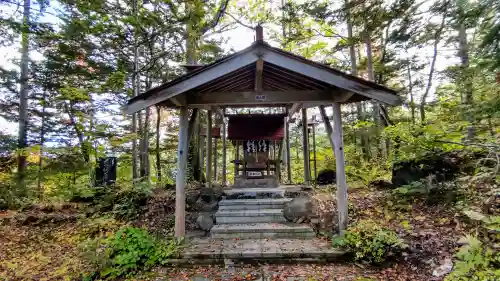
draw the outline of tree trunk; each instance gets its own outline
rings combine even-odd
[[[364,36],[365,45],[366,49],[367,63],[367,73],[369,81],[374,81],[373,55],[372,49],[371,34],[368,30],[366,30]],[[378,137],[379,137],[380,121],[380,112],[378,103],[372,100],[372,114],[374,123],[376,127],[375,140],[377,152],[381,150],[380,143]]]
[[[199,109],[193,109],[189,120],[188,131],[189,150],[188,151],[189,155],[188,156],[188,166],[191,170],[190,169],[191,174],[187,178],[193,179],[197,179],[200,173],[195,170],[200,168],[198,163],[199,159],[198,150],[199,150],[198,145],[198,141],[195,141],[195,135],[199,134],[199,120],[200,116]]]
[[[346,8],[347,28],[349,44],[349,49],[351,65],[351,75],[358,76],[357,62],[355,45],[353,35],[353,28],[352,21],[349,9],[349,2],[350,1],[346,0],[345,3]],[[363,156],[367,159],[369,158],[367,146],[368,142],[366,138],[366,134],[362,132],[360,135],[361,147]],[[357,117],[358,121],[364,121],[364,116],[363,107],[361,102],[356,102],[356,109]]]
[[[73,111],[73,103],[70,101],[64,103],[64,105],[67,113],[70,119],[71,125],[72,125],[78,140],[80,147],[81,152],[84,159],[86,163],[90,163],[90,150],[84,136],[84,133],[77,124],[76,122],[75,115]]]
[[[37,186],[37,190],[40,194],[41,196],[42,192],[42,187],[43,157],[43,153],[45,138],[45,137],[46,115],[45,117],[46,109],[46,93],[44,92],[42,103],[42,116],[40,131],[40,145],[39,152],[38,171]]]
[[[410,104],[411,114],[412,124],[415,124],[415,106],[414,97],[412,89],[413,89],[412,80],[411,69],[410,62],[407,67],[407,76],[409,83],[408,87],[408,91],[410,96]]]
[[[472,78],[469,72],[469,50],[466,29],[465,24],[461,21],[459,28],[459,56],[461,61],[462,71],[462,82],[465,84],[464,87],[465,94],[464,92],[463,102],[466,106],[467,109],[466,116],[467,121],[470,123],[467,130],[467,139],[473,139],[475,135],[474,119],[471,111],[473,103],[473,97]]]
[[[149,125],[150,109],[149,107],[145,109],[145,114],[143,126],[142,131],[142,143],[141,152],[142,162],[141,173],[141,177],[147,177],[149,181]]]
[[[132,132],[133,136],[132,143],[132,175],[133,179],[138,179],[138,168],[137,157],[138,159],[137,150],[137,130],[138,132],[137,123],[137,113],[133,113],[132,118]],[[137,40],[137,35],[134,29],[134,54],[133,71],[131,79],[132,79],[132,88],[134,97],[139,94],[138,72],[139,66],[138,68],[139,60],[139,48]],[[133,12],[137,20],[138,6],[138,0],[133,0]]]
[[[156,150],[155,148],[156,156],[156,169],[157,179],[158,183],[162,184],[162,175],[161,164],[160,143],[160,132],[161,114],[161,110],[160,106],[156,106],[157,113],[156,128]]]
[[[25,172],[26,168],[26,153],[24,150],[27,146],[28,109],[28,101],[29,87],[28,83],[29,75],[29,37],[30,27],[29,29],[30,21],[30,0],[24,0],[23,19],[22,31],[21,54],[20,94],[19,109],[19,121],[18,144],[18,179],[20,185],[24,185]]]
[[[438,49],[438,45],[441,39],[441,35],[445,25],[446,19],[446,7],[439,27],[436,31],[434,38],[433,50],[433,54],[430,67],[430,72],[429,70],[427,85],[424,93],[421,99],[420,110],[421,120],[422,124],[424,122],[426,117],[425,114],[425,110],[426,100],[432,86],[433,75],[435,70],[435,64],[437,59]]]

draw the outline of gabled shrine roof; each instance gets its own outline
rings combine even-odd
[[[257,41],[247,48],[199,68],[130,99],[126,108],[127,113],[133,113],[149,106],[158,105],[170,107],[184,106],[193,107],[204,107],[216,105],[228,106],[235,105],[258,106],[285,106],[298,102],[315,102],[319,103],[338,102],[347,103],[368,100],[372,99],[390,105],[397,105],[401,103],[401,99],[394,90],[370,81],[349,74],[321,63],[316,62],[271,46],[263,41]],[[260,91],[256,91],[256,79],[261,79]]]

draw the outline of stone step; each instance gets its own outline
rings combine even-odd
[[[195,263],[209,261],[214,262],[226,259],[233,259],[239,262],[255,262],[255,260],[262,260],[266,262],[274,262],[279,263],[296,261],[297,263],[306,261],[315,262],[341,260],[345,252],[338,249],[333,249],[329,241],[317,238],[301,239],[229,239],[226,240],[210,238],[198,238],[188,241],[180,254],[181,258],[190,263]]]
[[[256,223],[263,223],[282,222],[286,222],[286,220],[283,216],[282,209],[255,209],[251,210],[219,210],[215,215],[217,224],[233,224]]]
[[[211,234],[213,238],[231,239],[235,238],[244,239],[273,238],[308,238],[315,237],[315,233],[309,226],[305,225],[289,223],[249,223],[245,224],[223,224],[215,225],[211,230]]]
[[[287,198],[279,198],[277,199],[249,199],[221,200],[219,203],[219,210],[244,210],[265,209],[283,209],[286,204],[293,199]]]

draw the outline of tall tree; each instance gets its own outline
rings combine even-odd
[[[26,167],[26,158],[25,151],[23,151],[27,146],[28,109],[29,79],[29,50],[30,28],[30,9],[31,5],[30,0],[24,0],[23,11],[21,49],[21,72],[20,79],[19,112],[18,150],[20,150],[18,156],[18,171],[20,184],[24,184],[24,180]]]
[[[427,102],[427,98],[430,92],[434,78],[435,67],[438,55],[438,51],[439,45],[442,39],[447,17],[448,16],[447,12],[448,12],[449,1],[445,1],[434,7],[439,16],[441,14],[441,19],[440,24],[435,28],[431,23],[428,27],[429,29],[434,30],[433,41],[433,51],[427,79],[426,89],[421,98],[420,107],[420,112],[421,122],[424,122],[426,118],[425,107]]]

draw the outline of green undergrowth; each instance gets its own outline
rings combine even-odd
[[[454,265],[453,271],[446,277],[445,281],[459,281],[474,280],[489,281],[500,280],[500,254],[492,249],[477,238],[472,236],[467,236],[460,240],[463,245],[455,256],[457,260]]]
[[[338,237],[332,241],[332,246],[338,248],[344,248],[352,252],[355,260],[361,260],[373,264],[381,264],[399,255],[407,246],[398,236],[394,231],[383,227],[371,220],[365,220],[357,223],[356,225],[349,227],[343,236]]]
[[[93,239],[89,239],[82,244],[83,257],[93,265],[93,271],[84,274],[83,280],[90,280],[103,279],[112,280],[118,277],[130,277],[141,271],[148,270],[157,265],[164,265],[171,258],[177,255],[180,244],[174,239],[160,239],[151,235],[144,229],[126,226],[122,228],[110,235]]]

